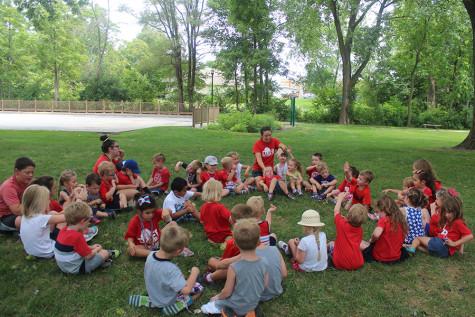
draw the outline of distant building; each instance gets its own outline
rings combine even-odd
[[[276,95],[282,97],[287,97],[291,95],[293,95],[297,97],[303,97],[304,95],[303,85],[291,79],[285,78],[278,78],[277,80],[278,88],[276,92]]]

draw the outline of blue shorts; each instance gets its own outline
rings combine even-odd
[[[255,177],[261,176],[261,177],[263,176],[263,172],[260,170],[252,170],[252,177],[257,178]]]
[[[429,240],[428,246],[428,250],[430,254],[431,255],[444,258],[449,257],[449,249],[448,247],[442,239],[435,237]]]

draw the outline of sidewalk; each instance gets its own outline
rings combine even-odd
[[[147,115],[117,114],[85,114],[63,113],[40,113],[18,112],[0,112],[0,130],[45,130],[68,131],[108,132],[120,132],[160,126],[184,126],[191,127],[192,121],[191,116],[169,116]]]

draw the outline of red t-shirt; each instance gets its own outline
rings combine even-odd
[[[227,237],[232,235],[230,228],[230,220],[231,214],[229,210],[222,204],[217,202],[207,202],[201,206],[200,211],[200,220],[204,227],[204,230],[209,240],[210,240],[216,243],[220,243],[224,242]]]
[[[138,215],[133,216],[129,222],[127,231],[124,237],[126,241],[130,238],[134,239],[134,245],[142,245],[149,249],[158,249],[159,245],[160,237],[160,231],[159,224],[162,219],[162,209],[157,209],[154,213],[153,217],[151,221],[141,221]]]
[[[66,226],[67,227],[62,228],[59,233],[56,240],[60,244],[66,246],[72,246],[74,251],[74,252],[78,253],[81,257],[85,257],[89,255],[92,251],[85,239],[82,233],[75,230],[70,229]]]
[[[235,173],[234,174],[233,178],[230,180],[228,180],[229,176],[229,172],[223,169],[217,172],[218,176],[219,175],[218,177],[222,183],[225,188],[228,183],[232,183],[235,184],[238,180]]]
[[[264,220],[263,221],[259,221],[258,224],[260,228],[260,241],[261,243],[266,245],[270,245],[270,234],[271,234],[270,230],[270,226],[268,222],[269,221]]]
[[[63,207],[61,206],[57,200],[55,200],[51,199],[50,201],[49,208],[50,212],[52,209],[52,211],[61,212],[63,211]]]
[[[281,180],[281,177],[278,175],[274,175],[269,177],[267,176],[265,176],[263,177],[265,185],[268,187],[270,186],[271,182],[273,179],[277,179],[277,181]]]
[[[110,199],[108,199],[106,197],[107,192],[108,193],[112,186],[112,182],[108,182],[103,179],[102,179],[100,187],[100,196],[103,202],[112,202],[113,200],[112,196]]]
[[[14,205],[21,204],[22,197],[24,192],[29,185],[25,185],[17,183],[15,176],[12,176],[3,182],[3,183],[0,187],[0,217],[11,215],[12,211],[10,210],[10,206]]]
[[[377,227],[381,227],[383,231],[379,239],[375,242],[372,254],[373,258],[378,261],[383,262],[387,262],[394,261],[399,259],[401,255],[401,250],[405,237],[401,225],[398,225],[397,230],[393,232],[392,226],[390,222],[390,218],[385,216],[385,217],[380,218],[377,224]]]
[[[317,167],[315,166],[313,166],[312,169],[308,170],[306,170],[307,175],[309,179],[312,178],[316,178],[319,174],[317,170]]]
[[[359,186],[355,185],[353,188],[353,193],[352,191],[353,196],[352,200],[352,204],[362,204],[367,206],[371,206],[371,191],[369,185],[365,186],[363,189],[359,189]]]
[[[271,138],[270,142],[266,143],[260,139],[256,141],[253,147],[253,151],[254,155],[259,152],[261,155],[264,166],[269,167],[274,167],[274,155],[275,151],[279,148],[280,141],[276,138]],[[257,164],[257,159],[255,159],[253,166],[253,171],[261,171],[261,167]]]
[[[117,185],[133,185],[133,183],[129,176],[122,172],[123,171],[120,171],[116,172],[116,173],[118,181]],[[135,174],[133,174],[133,178],[136,179],[137,179],[137,175]]]
[[[423,190],[423,194],[427,197],[428,201],[427,205],[424,207],[430,209],[430,204],[434,202],[435,200],[433,196],[433,194],[432,190],[428,187],[426,185]]]
[[[105,154],[103,152],[98,158],[92,169],[94,173],[99,175],[98,168],[101,163],[105,161],[112,162],[116,167],[117,169],[117,163],[121,162],[120,161],[120,159],[116,159],[112,160]]]
[[[441,228],[439,227],[440,215],[439,213],[434,213],[431,217],[429,231],[429,236],[434,237],[439,236],[437,235],[441,232]]]
[[[355,191],[355,188],[357,184],[357,182],[355,178],[353,178],[349,181],[345,178],[342,183],[338,186],[338,190],[341,192],[348,192],[350,193]]]
[[[215,173],[211,174],[211,173],[207,171],[203,171],[200,175],[201,180],[203,185],[210,179],[212,178],[218,181],[224,182],[223,181],[223,176],[221,172],[222,171],[216,171]]]
[[[360,246],[363,236],[363,231],[362,227],[353,227],[341,214],[337,214],[334,219],[336,230],[336,238],[334,246],[334,250],[332,259],[335,267],[338,269],[349,270],[356,270],[364,265],[364,261]]]
[[[239,249],[235,243],[234,238],[231,238],[226,241],[225,249],[221,258],[224,259],[233,257],[240,254],[240,250]]]
[[[437,180],[436,180],[434,184],[435,184],[435,188],[437,192],[438,191],[442,188],[442,184],[441,181]]]
[[[163,191],[167,191],[168,189],[170,176],[171,176],[169,171],[167,167],[163,167],[161,168],[155,167],[152,172],[152,185],[156,185],[160,183],[164,184],[158,188]]]
[[[454,242],[458,241],[463,237],[472,234],[471,230],[468,228],[462,219],[456,219],[449,224],[448,223],[441,229],[437,236],[439,238],[444,239],[449,239]],[[456,247],[449,247],[449,253],[451,257],[455,252],[460,249],[460,246]]]

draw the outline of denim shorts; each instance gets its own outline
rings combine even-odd
[[[252,170],[252,177],[257,178],[255,177],[261,176],[261,177],[263,176],[263,172],[260,170]]]
[[[428,250],[431,255],[444,258],[449,256],[449,249],[448,247],[442,239],[435,237],[429,240],[428,246]]]

